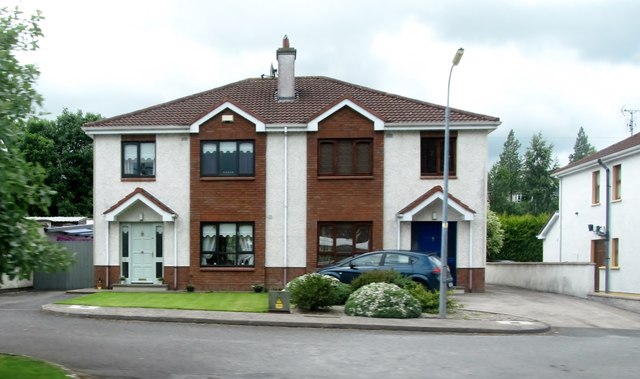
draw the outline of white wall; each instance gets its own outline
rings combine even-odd
[[[107,258],[106,224],[103,213],[138,187],[143,188],[177,213],[176,224],[177,228],[178,266],[189,266],[189,228],[190,212],[189,203],[190,199],[189,182],[189,139],[187,134],[157,134],[156,139],[156,181],[121,181],[121,139],[119,135],[94,135],[94,265],[105,265]],[[110,227],[109,250],[109,265],[119,265],[118,222],[112,222]],[[174,240],[173,223],[165,223],[164,244],[167,248],[164,265],[175,266],[173,250]]]
[[[306,267],[307,238],[306,234],[307,216],[306,210],[307,200],[307,133],[288,133],[287,147],[288,151],[287,174],[288,218],[287,233],[287,267]],[[269,133],[267,137],[266,188],[266,256],[265,263],[266,267],[283,267],[285,251],[284,246],[285,237],[284,226],[284,133]]]
[[[457,240],[457,267],[470,267],[469,250],[473,250],[472,267],[484,267],[486,256],[486,198],[487,184],[486,180],[487,166],[487,131],[478,130],[459,131],[457,137],[457,176],[449,179],[449,193],[457,198],[475,211],[475,219],[469,223],[459,221]],[[397,240],[397,212],[434,187],[443,184],[442,179],[420,179],[420,131],[386,131],[385,135],[384,202],[384,248],[396,248]],[[435,202],[417,217],[425,221],[432,221],[432,213],[436,212],[439,221],[441,218],[441,202]],[[410,249],[410,225],[401,225],[401,249]],[[450,220],[460,219],[459,214],[454,211],[449,211]]]
[[[24,280],[20,280],[16,278],[13,280],[9,280],[8,276],[4,274],[2,274],[2,283],[0,286],[0,290],[15,289],[21,288],[32,287],[34,282],[30,279]]]
[[[561,262],[563,261],[560,255],[560,236],[561,238],[560,223],[558,219],[548,231],[543,241],[543,262]]]
[[[525,288],[538,291],[558,293],[586,298],[594,289],[594,265],[590,263],[533,263],[501,262],[499,263],[487,263],[485,273],[485,279],[487,283]]]

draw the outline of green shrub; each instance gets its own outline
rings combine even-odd
[[[290,301],[303,311],[310,311],[328,307],[337,304],[339,300],[338,285],[339,281],[332,277],[315,273],[303,275],[294,279],[287,284],[286,288],[290,293]]]
[[[371,270],[373,271],[368,271],[362,274],[351,282],[351,286],[354,292],[355,291],[364,286],[373,283],[391,283],[403,288],[407,286],[412,285],[413,281],[394,270]]]
[[[353,291],[352,287],[350,285],[343,283],[336,279],[334,282],[334,286],[337,294],[336,304],[334,305],[344,305]]]
[[[422,285],[416,282],[413,285],[405,288],[419,303],[421,306],[422,312],[435,314],[439,312],[439,291],[429,291]],[[447,296],[447,310],[450,311],[460,307],[459,303],[451,296]],[[452,291],[448,294],[451,295]]]
[[[394,284],[388,283],[371,283],[360,288],[351,294],[345,305],[345,311],[346,315],[382,318],[418,318],[421,314],[421,307],[418,301],[407,291]]]
[[[548,215],[543,214],[538,216],[530,215],[500,215],[499,220],[504,232],[504,240],[503,245],[499,252],[488,251],[488,260],[510,260],[520,262],[542,262],[542,240],[537,239],[537,235],[544,226],[548,220]]]

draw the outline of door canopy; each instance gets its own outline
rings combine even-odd
[[[144,189],[139,187],[119,201],[103,213],[105,216],[106,221],[115,221],[118,216],[139,202],[150,208],[160,216],[163,221],[169,222],[173,221],[178,216],[175,212]]]
[[[397,213],[397,216],[400,221],[412,221],[415,215],[431,206],[435,202],[439,200],[441,202],[444,198],[444,192],[441,186],[436,186],[416,199]],[[475,216],[475,211],[467,205],[449,193],[448,196],[448,206],[460,214],[465,221],[473,221]]]

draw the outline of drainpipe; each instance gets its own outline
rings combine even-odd
[[[471,221],[469,221],[469,291],[467,292],[473,292],[472,290],[473,276],[473,251],[472,247],[473,235],[473,231]]]
[[[177,237],[177,228],[176,215],[172,215],[173,221],[173,234],[174,250],[174,290],[177,290],[177,275],[178,265],[177,258],[178,260],[178,255],[177,248],[178,250]]]
[[[104,288],[109,288],[109,265],[110,261],[109,248],[109,223],[110,222],[105,219],[105,225],[106,247],[106,276],[105,281]]]
[[[400,241],[401,231],[400,232],[401,224],[401,218],[404,216],[401,214],[397,214],[396,217],[396,242],[396,249],[399,250],[400,250],[401,245]]]
[[[284,229],[283,244],[284,242],[283,259],[283,288],[287,283],[288,249],[288,128],[285,124],[284,129],[284,142],[283,147],[284,161],[283,168],[284,172],[283,179],[283,201],[284,213],[283,217]]]
[[[603,163],[602,159],[597,159],[597,163],[605,169],[606,177],[606,193],[605,214],[606,212],[605,221],[605,293],[609,293],[610,273],[610,262],[611,258],[610,239],[610,171],[608,166]]]

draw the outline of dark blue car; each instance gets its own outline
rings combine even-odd
[[[336,278],[342,282],[348,284],[361,274],[368,271],[375,270],[394,270],[422,284],[428,289],[434,291],[439,291],[441,271],[441,261],[436,253],[427,253],[411,251],[393,250],[385,250],[366,253],[345,259],[333,265],[317,270],[318,273],[331,276]],[[452,287],[453,283],[451,275],[447,266],[446,280],[448,289]]]

